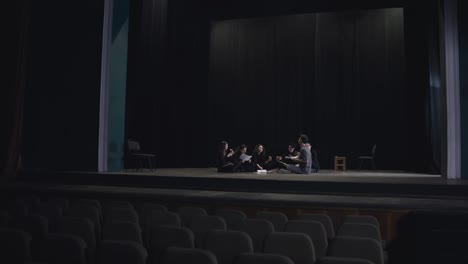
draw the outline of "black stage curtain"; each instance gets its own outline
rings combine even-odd
[[[27,71],[28,42],[30,3],[28,0],[14,1],[13,8],[8,11],[12,14],[5,22],[8,26],[5,31],[3,44],[6,45],[2,58],[4,58],[3,62],[6,63],[5,78],[2,78],[1,101],[2,133],[0,133],[0,174],[0,183],[15,177],[21,164],[21,148],[23,127],[24,99]]]
[[[308,134],[313,145],[317,148],[325,168],[330,166],[335,155],[343,155],[352,158],[370,151],[373,144],[377,143],[378,164],[379,168],[397,169],[408,168],[410,146],[407,132],[411,127],[411,121],[405,117],[411,102],[406,98],[403,12],[402,8],[374,10],[308,14],[263,18],[220,21],[212,25],[210,49],[210,100],[213,104],[211,122],[215,123],[212,138],[226,138],[234,143],[245,143],[252,147],[255,143],[262,143],[274,150],[285,150],[288,142],[302,132]]]
[[[99,116],[99,106],[102,42],[102,28],[104,1],[89,0],[77,2],[56,0],[47,1],[31,1],[28,18],[30,19],[27,66],[27,83],[24,94],[24,121],[22,153],[22,163],[25,169],[29,170],[76,171],[97,171]]]
[[[374,9],[333,12],[321,12],[312,8],[288,7],[288,14],[284,15],[274,5],[268,9],[252,4],[254,8],[224,8],[220,5],[208,7],[197,1],[176,0],[167,2],[163,0],[143,1],[131,2],[129,45],[129,72],[127,96],[126,136],[140,141],[145,152],[155,152],[158,156],[159,167],[204,167],[214,165],[216,148],[219,140],[227,140],[232,147],[245,142],[251,151],[255,144],[263,143],[270,155],[285,151],[289,141],[295,141],[300,133],[307,133],[318,152],[322,168],[331,168],[334,155],[346,155],[351,169],[356,165],[356,156],[369,153],[373,144],[377,144],[377,168],[382,169],[407,170],[428,172],[433,158],[428,136],[426,114],[429,82],[427,48],[427,22],[432,17],[417,5],[409,5],[402,8]]]
[[[126,105],[126,138],[131,138],[139,141],[143,151],[156,153],[157,157],[157,165],[165,167],[206,167],[215,157],[214,149],[209,147],[207,131],[209,131],[207,107],[208,61],[209,22],[206,14],[198,1],[168,0],[158,0],[144,1],[130,1],[129,46],[128,75]]]

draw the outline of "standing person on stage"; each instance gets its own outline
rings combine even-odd
[[[296,158],[292,158],[291,160],[296,163],[300,166],[296,166],[291,164],[287,164],[282,161],[278,160],[277,159],[278,163],[282,164],[284,168],[291,172],[301,174],[311,174],[312,160],[310,149],[306,147],[306,143],[308,143],[308,139],[307,135],[303,134],[301,134],[298,139],[298,143],[301,148],[300,151],[299,156]]]
[[[235,166],[233,162],[233,158],[234,152],[232,149],[228,149],[229,147],[228,142],[224,141],[221,141],[219,146],[217,160],[218,172],[234,172],[234,168]]]
[[[270,170],[274,164],[273,164],[271,155],[267,157],[265,152],[266,152],[263,145],[259,144],[255,146],[254,151],[252,155],[252,162],[256,170]]]

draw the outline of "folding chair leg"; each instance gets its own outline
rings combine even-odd
[[[152,158],[151,159],[153,166],[153,171],[156,171],[156,161],[154,157]]]
[[[138,159],[138,164],[137,171],[141,171],[139,170],[143,171],[143,163],[141,159]]]
[[[147,157],[148,166],[151,171],[153,171],[154,168],[153,167],[152,158],[151,157]]]

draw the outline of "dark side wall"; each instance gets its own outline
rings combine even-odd
[[[52,0],[50,1],[31,1],[30,47],[29,54],[28,83],[25,100],[24,140],[22,158],[25,169],[70,170],[97,170],[99,104],[103,5],[103,0],[66,1]]]
[[[468,71],[468,17],[465,15],[468,10],[468,3],[465,1],[458,1],[459,14],[458,19],[459,17],[459,62],[460,68],[459,72],[460,80],[460,108],[461,113],[460,118],[461,124],[461,173],[462,179],[468,179],[468,75],[466,74]]]

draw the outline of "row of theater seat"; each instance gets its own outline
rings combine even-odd
[[[65,198],[53,197],[43,202],[30,196],[14,200],[0,207],[0,238],[3,249],[0,253],[0,260],[7,260],[11,263],[22,263],[33,260],[43,263],[152,263],[177,264],[185,258],[191,262],[228,264],[239,263],[293,263],[297,264],[330,263],[366,263],[383,264],[385,259],[380,237],[379,224],[376,218],[371,216],[347,216],[336,233],[330,217],[325,214],[304,214],[297,220],[290,220],[281,212],[258,212],[255,218],[249,218],[240,210],[219,210],[209,216],[204,208],[183,206],[172,212],[168,211],[166,205],[146,203],[137,211],[129,201],[109,201],[103,206],[98,200],[86,199],[76,199],[72,202]]]

